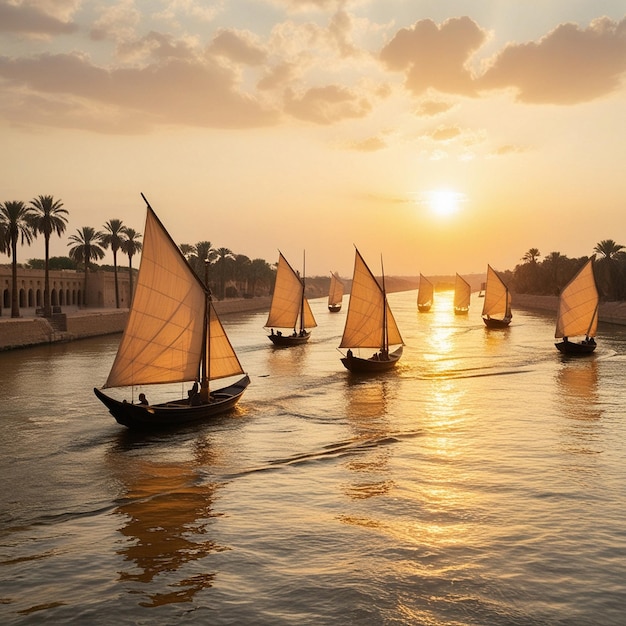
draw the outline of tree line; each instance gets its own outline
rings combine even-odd
[[[562,289],[590,257],[586,256],[578,258],[571,258],[554,251],[546,255],[540,261],[541,253],[537,248],[530,248],[521,259],[522,263],[516,265],[513,271],[501,272],[512,292],[540,295],[558,295]],[[605,301],[626,300],[626,247],[610,239],[606,239],[597,243],[593,249],[596,258],[594,262],[594,273],[600,297]]]
[[[44,237],[45,253],[43,264],[37,259],[28,260],[27,267],[44,269],[44,316],[50,316],[52,312],[49,281],[49,269],[84,268],[84,298],[87,293],[88,271],[99,266],[95,263],[104,257],[106,249],[112,249],[116,308],[120,306],[117,256],[119,251],[128,256],[129,293],[133,294],[133,257],[142,250],[142,234],[127,226],[119,219],[109,219],[100,231],[90,226],[84,226],[68,237],[68,257],[49,257],[49,245],[52,235],[61,236],[66,230],[69,212],[63,206],[63,202],[50,195],[40,195],[26,203],[22,201],[8,201],[0,204],[0,253],[7,253],[12,260],[11,317],[19,317],[19,307],[17,277],[17,256],[18,244],[30,246],[39,235]],[[210,241],[201,241],[194,245],[180,244],[179,248],[198,276],[203,278],[206,262],[211,269],[209,285],[221,298],[240,294],[254,296],[258,287],[269,287],[273,282],[275,271],[264,259],[250,259],[244,255],[234,253],[227,248],[214,248]],[[238,287],[230,294],[226,286],[232,280]]]

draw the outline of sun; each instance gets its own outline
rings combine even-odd
[[[458,213],[464,200],[464,194],[448,189],[437,189],[425,193],[425,203],[431,213],[435,216],[441,218],[448,218],[453,216]]]

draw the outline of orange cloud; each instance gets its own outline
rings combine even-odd
[[[405,85],[414,95],[421,95],[430,88],[446,93],[468,95],[475,95],[474,77],[468,66],[468,61],[474,53],[486,41],[486,33],[469,17],[448,19],[439,26],[429,19],[417,21],[412,27],[399,30],[393,38],[381,51],[380,58],[389,70],[405,72],[406,80]]]
[[[73,22],[64,21],[36,7],[26,4],[22,4],[16,5],[2,2],[0,5],[0,32],[5,32],[32,35],[52,35],[69,34],[75,32],[79,27]]]
[[[517,92],[517,100],[527,103],[560,104],[569,105],[589,101],[615,91],[620,85],[626,70],[626,18],[618,23],[604,17],[592,21],[587,29],[582,29],[574,24],[562,24],[537,42],[509,45],[494,58],[479,81],[481,89],[514,88]]]
[[[292,94],[288,96],[285,108],[286,112],[299,119],[320,124],[330,124],[345,119],[363,117],[370,112],[371,106],[369,102],[357,96],[348,89],[334,85],[312,88],[308,90],[301,96],[297,97]]]

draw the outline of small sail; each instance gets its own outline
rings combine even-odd
[[[203,329],[206,300],[205,290],[170,237],[152,211],[148,208],[144,235],[143,248],[136,288],[128,321],[105,387],[114,387],[197,380],[203,342]]]
[[[303,310],[302,328],[312,328],[317,326],[316,322],[307,299],[303,295],[304,288],[303,281],[291,267],[283,255],[279,252],[279,258],[273,296],[267,321],[265,326],[279,328],[296,328],[302,308]]]
[[[507,318],[511,318],[511,298],[510,293],[507,287],[496,272],[488,264],[487,273],[487,277],[482,315],[501,320]]]
[[[593,267],[593,256],[585,264],[568,284],[563,289],[560,296],[555,338],[586,335],[593,338],[597,332],[599,298],[594,276]]]
[[[418,292],[418,297],[417,301],[418,307],[426,307],[432,305],[434,292],[433,283],[420,273],[420,278]]]
[[[357,250],[356,253],[353,280],[343,336],[339,348],[374,348],[379,349],[383,346],[382,337],[386,310],[388,345],[395,345],[404,343],[390,308],[385,298],[383,291]]]
[[[209,310],[210,319],[209,324],[209,345],[208,349],[209,359],[209,379],[212,380],[227,377],[244,373],[240,363],[220,321],[212,303],[211,302]]]
[[[459,309],[464,310],[469,309],[471,297],[471,286],[457,273],[456,275],[455,288],[454,305],[455,309]]]
[[[328,306],[333,306],[341,304],[343,299],[344,287],[343,283],[335,272],[331,272],[331,277],[329,291],[328,302]]]

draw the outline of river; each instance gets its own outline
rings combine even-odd
[[[91,391],[104,383],[121,336],[117,335],[0,353],[1,426],[0,434],[0,620],[1,624],[50,624],[373,625],[623,625],[626,608],[626,415],[626,328],[601,323],[595,356],[576,360],[562,357],[554,346],[553,316],[516,310],[507,330],[486,330],[480,318],[481,300],[474,293],[468,317],[453,315],[451,293],[438,293],[432,312],[417,314],[416,291],[390,294],[390,303],[407,346],[395,372],[361,379],[343,369],[337,352],[347,309],[330,315],[324,298],[310,302],[318,323],[307,346],[273,349],[262,328],[266,313],[233,314],[222,321],[252,382],[235,411],[210,423],[157,434],[134,434],[115,422]]]

